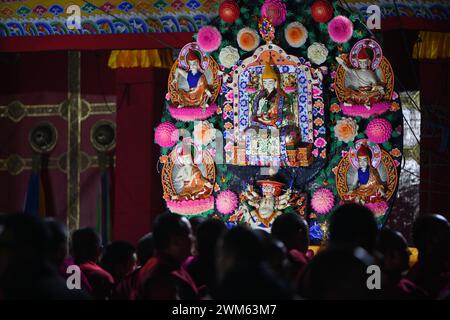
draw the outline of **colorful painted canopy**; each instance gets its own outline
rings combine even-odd
[[[89,1],[77,0],[69,2],[61,0],[9,0],[1,3],[0,12],[0,37],[38,36],[47,35],[90,34],[118,34],[160,32],[197,32],[199,27],[206,25],[217,15],[220,0],[163,0],[151,1],[127,0],[93,0]],[[376,4],[380,6],[383,20],[391,19],[390,25],[392,25],[392,20],[399,17],[413,19],[413,24],[406,23],[403,27],[414,27],[420,29],[419,25],[426,26],[423,21],[430,21],[445,22],[450,20],[450,3],[442,0],[417,1],[401,0],[396,1],[397,9],[391,0],[370,1],[366,0],[348,0],[344,2],[353,12],[367,18],[366,8],[371,5]],[[68,29],[66,23],[68,15],[66,11],[69,4],[76,4],[80,7],[81,19],[81,29],[73,31]],[[417,19],[423,22],[418,24]]]

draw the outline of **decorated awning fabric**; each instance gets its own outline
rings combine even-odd
[[[4,37],[76,34],[112,34],[158,32],[195,32],[200,27],[209,23],[211,18],[217,15],[218,0],[158,0],[154,1],[120,0],[75,0],[71,1],[55,0],[8,0],[0,2],[0,36]],[[69,15],[66,11],[71,4],[80,6],[81,30],[72,31],[67,28],[66,21]]]
[[[143,68],[154,67],[170,69],[173,63],[172,52],[170,49],[154,49],[150,50],[113,50],[110,55],[108,66],[113,69],[122,68]]]
[[[413,59],[446,59],[450,58],[450,33],[434,32],[420,32],[418,39],[414,47],[413,54]]]
[[[5,0],[0,2],[0,37],[39,36],[45,35],[112,34],[146,33],[151,32],[196,32],[198,28],[209,23],[217,14],[221,0],[156,0],[152,1],[136,0],[74,0],[70,1],[56,0]],[[423,21],[450,22],[450,2],[443,0],[413,1],[405,0],[378,0],[374,1],[364,0],[343,0],[339,2],[362,17],[367,17],[366,9],[371,5],[376,5],[380,7],[383,20],[391,20],[381,28],[386,28],[393,23],[398,27],[417,27],[416,19],[422,20],[423,31],[434,24],[424,24]],[[81,29],[72,31],[67,28],[67,8],[74,4],[79,6],[81,15]],[[412,19],[413,23],[399,23],[406,19]]]

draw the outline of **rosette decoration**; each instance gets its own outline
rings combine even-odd
[[[222,214],[227,215],[233,213],[234,211],[237,207],[238,203],[238,199],[237,195],[233,192],[229,190],[226,190],[219,193],[216,199],[216,207],[218,211]]]
[[[312,197],[311,201],[311,205],[314,211],[319,214],[325,214],[329,213],[332,209],[334,205],[335,200],[332,191],[326,188],[320,188],[315,191]]]
[[[338,140],[343,142],[348,143],[354,140],[358,133],[358,129],[359,127],[355,120],[351,118],[343,118],[339,120],[338,119],[334,129],[335,135]]]
[[[328,50],[324,44],[317,42],[315,42],[308,47],[307,52],[308,59],[312,62],[318,65],[319,65],[325,62],[328,56]]]
[[[226,0],[221,3],[221,4],[219,8],[219,15],[222,20],[227,23],[232,23],[238,19],[240,15],[240,9],[238,4],[233,0]]]
[[[248,27],[245,27],[238,32],[237,37],[237,41],[240,48],[245,51],[252,51],[256,49],[259,45],[260,41],[260,38],[256,30],[253,29]]]
[[[159,145],[164,148],[169,148],[174,146],[177,142],[179,138],[179,134],[178,130],[174,124],[170,122],[167,121],[162,123],[158,125],[155,131],[155,142]]]
[[[272,22],[275,27],[280,25],[286,20],[286,16],[287,12],[285,3],[284,3],[280,0],[265,0],[265,1],[261,8],[261,16],[268,19]]]
[[[221,33],[219,31],[216,27],[210,26],[204,26],[198,31],[197,38],[197,42],[200,48],[205,52],[212,52],[216,50],[220,47],[222,39]]]
[[[391,136],[392,132],[392,127],[389,121],[385,119],[377,118],[369,122],[366,129],[366,133],[369,140],[370,141],[374,143],[381,144],[387,141],[388,141]]]
[[[220,64],[226,68],[230,68],[237,64],[240,58],[238,49],[232,46],[227,46],[220,50],[219,59]]]
[[[344,16],[337,16],[330,21],[328,25],[328,32],[330,37],[334,42],[339,43],[344,43],[350,40],[352,36],[353,32],[353,24],[350,19]]]
[[[333,8],[331,4],[328,1],[324,0],[317,0],[312,4],[311,9],[311,14],[313,18],[316,22],[323,23],[324,23],[328,22],[331,18],[333,14]]]
[[[305,29],[304,25],[298,22],[292,22],[286,26],[284,33],[286,41],[291,47],[298,48],[302,46],[306,41],[308,37],[308,33],[306,27]]]

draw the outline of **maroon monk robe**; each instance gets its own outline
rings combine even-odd
[[[92,296],[96,299],[101,300],[105,300],[110,298],[112,294],[112,290],[114,287],[114,280],[112,276],[98,265],[96,263],[89,261],[90,262],[85,262],[79,265],[80,269],[85,275],[88,281],[92,288]]]
[[[152,257],[144,266],[139,273],[137,288],[133,298],[139,300],[143,299],[152,300],[198,300],[198,292],[194,282],[188,273],[181,266],[181,265],[166,255],[157,255],[159,256]]]

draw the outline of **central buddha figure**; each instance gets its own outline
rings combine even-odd
[[[251,121],[258,126],[260,124],[271,127],[281,127],[283,116],[283,111],[289,114],[284,115],[288,120],[292,120],[291,108],[289,106],[289,99],[286,93],[281,88],[278,74],[274,70],[270,64],[267,62],[262,76],[262,88],[257,94],[253,102],[252,109],[253,116]]]

